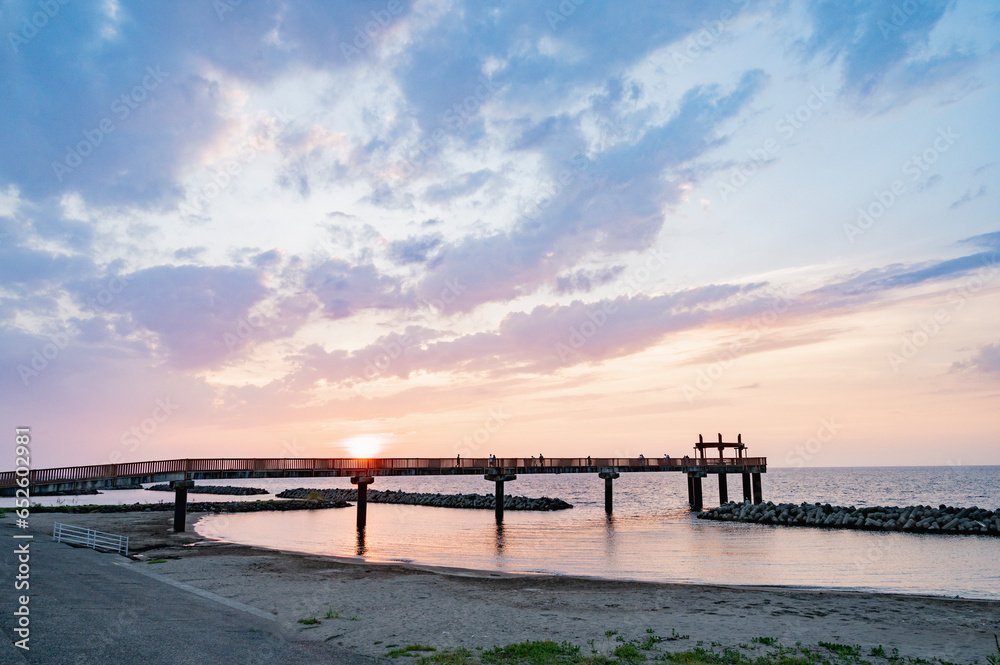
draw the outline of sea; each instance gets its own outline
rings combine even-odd
[[[1000,599],[1000,537],[909,534],[729,523],[697,519],[687,506],[686,475],[679,473],[624,473],[614,483],[614,511],[610,517],[604,512],[604,482],[594,474],[522,475],[506,484],[507,495],[558,497],[574,505],[572,509],[550,512],[506,511],[502,526],[497,524],[492,511],[369,503],[365,532],[358,533],[354,508],[204,516],[193,528],[207,538],[283,550],[377,562],[393,562],[523,574],[551,574],[636,581],[787,587]],[[817,502],[845,506],[945,505],[1000,510],[1000,466],[950,466],[946,467],[774,468],[762,476],[764,499],[775,502]],[[493,484],[478,476],[379,477],[370,489],[444,493],[492,493]],[[201,481],[197,483],[261,487],[274,494],[288,488],[349,488],[348,478],[289,478]],[[93,496],[38,498],[39,503],[118,503],[172,501],[173,494],[127,489]],[[703,480],[706,509],[719,503],[715,475]],[[742,497],[741,477],[729,477],[730,497]],[[189,501],[269,498],[191,495]]]

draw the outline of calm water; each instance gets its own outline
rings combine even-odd
[[[1000,538],[859,532],[720,523],[695,519],[686,506],[686,479],[681,473],[625,474],[615,482],[615,515],[609,519],[603,513],[603,483],[594,475],[522,476],[506,485],[508,494],[559,497],[575,505],[573,509],[554,513],[506,512],[503,528],[498,528],[490,511],[368,504],[368,526],[362,542],[357,536],[354,509],[210,516],[200,520],[195,529],[204,536],[255,545],[320,554],[514,572],[538,572],[653,581],[793,586],[899,592],[1000,599]],[[819,502],[841,505],[956,505],[1000,509],[1000,467],[961,467],[772,469],[763,478],[765,500]],[[372,488],[425,492],[490,492],[493,486],[478,476],[459,477],[378,477]],[[350,487],[347,478],[199,481],[203,483],[259,486],[274,492],[289,487]],[[170,493],[124,491],[74,499],[80,503],[172,500]],[[705,480],[706,505],[716,505],[718,492],[714,476]],[[730,478],[730,496],[742,496],[739,476]]]

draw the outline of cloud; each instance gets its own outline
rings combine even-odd
[[[995,266],[999,255],[994,251],[987,251],[946,260],[932,261],[913,265],[895,264],[882,268],[868,270],[852,276],[843,278],[807,293],[804,297],[827,303],[838,302],[841,298],[858,302],[875,299],[883,292],[930,282],[948,280],[987,266]],[[997,233],[981,235],[964,241],[979,245],[996,242]]]
[[[592,270],[581,269],[565,275],[557,276],[555,290],[557,294],[563,295],[578,292],[586,292],[612,281],[624,271],[625,265],[615,265]]]
[[[981,184],[979,188],[974,194],[971,189],[967,190],[959,199],[950,204],[949,209],[956,209],[969,202],[975,199],[982,197],[986,195],[986,186]]]
[[[953,363],[951,371],[966,371],[1000,376],[1000,343],[994,343],[981,345],[973,356],[967,360]]]
[[[936,56],[920,62],[912,61],[918,47],[926,46],[930,33],[942,18],[951,3],[947,0],[929,0],[911,3],[904,12],[902,4],[886,0],[870,3],[846,3],[835,0],[825,0],[811,4],[813,32],[802,45],[808,57],[825,57],[828,62],[843,59],[843,89],[862,100],[873,96],[891,85],[899,88],[898,92],[910,86],[927,87],[931,82],[929,78],[937,79],[955,73],[957,64],[968,61],[960,55]]]
[[[237,332],[241,321],[247,321],[252,306],[269,293],[261,282],[261,273],[249,268],[222,266],[184,266],[157,266],[123,276],[122,283],[107,303],[98,303],[97,310],[126,315],[135,332],[136,327],[155,333],[156,341],[150,351],[153,356],[159,356],[175,367],[187,369],[211,366],[223,361],[233,350],[226,337]],[[105,285],[102,279],[76,285],[76,294],[83,306],[93,309],[92,294],[99,293]]]
[[[10,218],[0,217],[0,281],[0,285],[13,289],[17,292],[25,294],[32,290],[59,285],[63,282],[80,278],[91,273],[94,269],[94,263],[90,258],[73,253],[54,252],[30,247],[36,242],[30,225],[19,223]]]
[[[473,193],[485,184],[493,174],[489,169],[482,169],[475,172],[466,173],[452,180],[449,184],[432,186],[427,189],[423,196],[425,200],[433,202],[445,202],[457,197]]]
[[[552,281],[557,273],[574,266],[586,253],[596,250],[611,254],[646,249],[664,225],[664,206],[680,197],[678,186],[664,182],[664,173],[683,166],[727,139],[719,134],[719,125],[738,114],[769,80],[761,70],[745,72],[730,92],[714,85],[693,87],[683,96],[676,112],[665,124],[651,127],[632,143],[620,143],[597,155],[566,155],[568,162],[556,163],[549,175],[553,183],[539,192],[545,202],[528,208],[512,229],[483,236],[467,236],[441,248],[438,259],[417,286],[418,295],[425,299],[437,298],[450,281],[462,284],[463,291],[448,308],[453,311],[468,311],[485,302],[506,301],[535,291],[540,285]]]
[[[390,259],[399,265],[419,264],[426,263],[431,252],[440,247],[444,241],[441,235],[425,235],[423,236],[411,236],[405,240],[393,241],[389,243],[388,252]]]
[[[961,242],[964,244],[970,244],[982,247],[991,248],[1000,251],[1000,231],[988,233],[978,235],[963,239]]]
[[[279,2],[186,4],[170,8],[141,4],[113,4],[59,3],[58,11],[36,35],[12,52],[6,36],[19,33],[23,21],[39,11],[36,1],[9,2],[0,18],[5,44],[0,96],[0,144],[21,158],[0,161],[0,183],[15,183],[27,198],[41,200],[68,191],[79,191],[89,203],[108,206],[169,207],[184,197],[179,177],[197,159],[202,149],[231,127],[232,82],[263,86],[302,66],[330,72],[352,67],[374,56],[387,30],[368,40],[376,42],[351,59],[345,58],[341,44],[351,44],[360,30],[382,9],[354,3],[303,2],[292,6]],[[398,26],[407,20],[412,2],[401,0],[391,22]]]
[[[726,316],[724,306],[728,299],[753,293],[760,286],[711,285],[659,296],[621,296],[588,303],[578,300],[566,305],[541,305],[528,312],[509,313],[495,330],[450,337],[444,332],[409,326],[403,334],[386,336],[365,348],[351,353],[341,350],[327,352],[314,346],[295,359],[301,367],[289,381],[300,388],[321,378],[337,383],[360,383],[387,377],[407,378],[416,371],[504,374],[522,372],[550,373],[562,367],[601,361],[638,352],[656,343],[669,333],[687,329]],[[765,309],[772,300],[763,296],[739,308],[739,317]]]
[[[414,303],[412,293],[404,291],[400,279],[381,273],[374,264],[351,264],[341,259],[329,259],[309,269],[305,277],[305,285],[321,301],[326,316],[333,319],[345,318],[367,308],[390,309],[411,307]]]

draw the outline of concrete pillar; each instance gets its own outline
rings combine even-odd
[[[744,502],[752,500],[751,488],[751,477],[750,473],[742,473],[743,485],[743,498]]]
[[[367,486],[375,481],[372,476],[364,475],[362,476],[355,476],[350,479],[351,484],[357,485],[358,498],[356,507],[357,513],[357,528],[362,531],[366,525],[367,495]]]
[[[692,506],[692,510],[697,511],[701,511],[703,507],[702,480],[702,475],[698,473],[694,474],[692,479],[693,485],[694,502]]]
[[[498,523],[502,523],[504,511],[504,480],[498,476],[495,480],[495,518]]]
[[[187,490],[194,486],[194,481],[188,480],[179,480],[169,482],[170,488],[175,490],[174,533],[186,532],[186,512]]]
[[[693,509],[694,507],[694,494],[693,477],[691,473],[687,473],[688,497],[689,507]]]
[[[502,472],[495,473],[489,473],[484,476],[485,480],[495,482],[495,514],[497,523],[501,523],[503,519],[504,507],[504,482],[516,480],[516,474],[507,474]]]
[[[719,473],[719,489],[720,505],[728,502],[728,496],[727,475],[724,473]]]
[[[613,480],[620,477],[619,473],[611,471],[599,472],[599,478],[604,479],[605,483],[605,510],[608,515],[612,514],[613,506],[613,488],[612,486]]]
[[[761,473],[752,473],[753,499],[753,504],[759,504],[763,502],[762,492],[761,477]]]

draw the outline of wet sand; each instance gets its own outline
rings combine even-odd
[[[140,560],[166,559],[164,563],[148,564],[149,571],[270,613],[289,638],[334,642],[362,655],[384,656],[389,645],[426,644],[439,649],[489,647],[531,640],[565,640],[587,649],[588,640],[613,649],[605,631],[616,631],[627,639],[645,640],[651,633],[667,639],[675,634],[688,638],[662,641],[651,653],[692,649],[699,643],[736,647],[758,637],[775,638],[780,644],[810,646],[822,641],[861,646],[865,656],[872,647],[897,648],[901,656],[941,659],[958,663],[985,662],[986,655],[994,652],[993,633],[1000,632],[1000,602],[906,595],[821,591],[774,587],[720,586],[613,581],[565,576],[509,574],[416,565],[372,563],[354,559],[307,555],[206,540],[192,531],[173,535],[171,513],[113,513],[109,514],[34,514],[30,520],[37,535],[51,534],[52,523],[58,521],[131,536],[132,553]],[[319,625],[305,626],[298,619],[319,618]],[[189,514],[189,526],[200,516]]]

